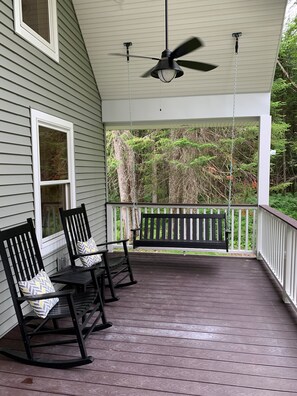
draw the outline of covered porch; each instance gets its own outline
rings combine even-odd
[[[53,370],[22,365],[0,356],[0,393],[4,395],[76,395],[87,394],[114,395],[252,395],[294,395],[297,388],[297,338],[295,313],[297,294],[296,242],[296,222],[265,207],[269,201],[269,173],[271,124],[270,111],[270,93],[286,1],[251,2],[252,8],[244,1],[228,1],[228,8],[224,1],[216,1],[212,8],[204,1],[208,13],[196,9],[198,2],[191,1],[186,11],[194,16],[190,24],[179,23],[182,3],[172,0],[171,22],[174,27],[172,48],[191,35],[203,36],[209,52],[194,53],[191,59],[219,63],[218,74],[198,75],[189,72],[174,84],[160,87],[159,82],[138,78],[149,67],[145,61],[131,63],[129,71],[122,73],[126,63],[125,57],[115,61],[108,53],[123,50],[123,42],[132,40],[134,54],[153,55],[164,49],[163,36],[163,2],[152,10],[150,3],[130,1],[98,2],[75,0],[74,5],[102,99],[102,118],[105,128],[178,126],[183,125],[230,125],[234,114],[239,124],[256,123],[259,129],[258,207],[234,208],[234,220],[243,219],[240,227],[233,227],[232,245],[234,257],[199,256],[146,253],[131,253],[137,285],[119,291],[120,301],[106,306],[106,314],[114,326],[91,337],[87,347],[96,360],[91,365],[69,370]],[[90,204],[94,223],[97,216],[105,225],[105,213],[98,215],[98,207],[92,192],[85,192],[83,182],[90,183],[84,172],[91,172],[84,162],[81,168],[77,198]],[[233,115],[234,55],[234,43],[232,32],[243,32],[240,50],[240,67],[236,98],[236,110]],[[0,339],[0,346],[21,347],[17,327]],[[72,355],[76,350],[70,345],[62,349],[57,346],[48,351],[48,355]],[[113,213],[107,211],[107,240],[114,240]],[[143,22],[147,17],[148,7],[156,26]],[[100,169],[100,195],[105,181]],[[66,21],[66,7],[60,2],[63,17]],[[88,142],[86,153],[88,160],[92,142]],[[239,257],[243,253],[253,253],[254,257]],[[77,129],[77,142],[83,135]],[[49,265],[54,269],[53,258]],[[102,201],[107,197],[104,191]],[[223,27],[218,28],[222,19]],[[139,23],[127,23],[132,20]]]
[[[70,370],[57,370],[28,366],[0,357],[0,391],[2,395],[79,395],[83,394],[118,395],[252,395],[296,395],[297,383],[297,336],[296,319],[289,305],[283,303],[280,290],[265,267],[256,258],[200,256],[146,253],[130,253],[138,285],[119,290],[120,301],[106,305],[107,318],[113,322],[112,327],[91,336],[88,342],[88,349],[95,358],[93,364]],[[17,328],[1,339],[1,345],[20,346]],[[62,348],[56,347],[47,352],[51,355],[71,355],[76,352],[75,346],[70,345]]]

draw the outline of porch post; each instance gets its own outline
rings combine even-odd
[[[269,205],[269,198],[270,176],[270,156],[271,134],[271,115],[261,115],[260,119],[259,144],[258,151],[258,205]],[[258,216],[257,239],[257,257],[260,257],[262,241],[262,235],[263,229],[261,212],[262,211],[258,210]]]
[[[258,205],[269,205],[269,197],[270,175],[270,156],[271,134],[271,115],[261,115],[260,118],[259,148],[258,159]]]
[[[106,218],[107,236],[107,242],[113,241],[114,240],[113,235],[113,225],[114,227],[113,220],[113,205],[109,204],[106,204]],[[109,247],[109,251],[111,252],[113,251],[113,247],[112,243]]]

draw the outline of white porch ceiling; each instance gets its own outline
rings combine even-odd
[[[180,97],[229,94],[233,92],[234,68],[234,43],[233,32],[243,32],[239,42],[237,93],[259,93],[270,92],[273,79],[278,48],[281,35],[286,4],[286,0],[168,0],[169,26],[169,46],[171,50],[192,36],[198,36],[206,45],[181,59],[217,64],[219,68],[206,73],[183,68],[185,75],[165,85],[155,78],[143,78],[139,76],[156,64],[155,60],[130,58],[129,68],[130,82],[130,94],[132,99],[145,99],[165,97]],[[111,52],[125,52],[124,42],[130,41],[134,44],[130,49],[131,54],[159,57],[165,46],[164,29],[164,0],[73,0],[78,18],[100,92],[103,101],[129,99],[128,68],[126,58],[111,56]]]

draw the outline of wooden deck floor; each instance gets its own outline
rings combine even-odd
[[[118,291],[120,301],[106,304],[107,319],[113,322],[113,327],[93,335],[88,341],[88,352],[96,358],[90,365],[68,370],[56,370],[27,366],[0,356],[0,395],[18,396],[51,395],[87,395],[154,396],[159,395],[254,396],[297,395],[297,332],[296,319],[282,302],[273,285],[257,260],[244,258],[186,256],[132,253],[132,260],[138,284]],[[51,348],[50,354],[76,355],[76,346],[69,346]],[[0,345],[7,344],[18,345],[18,331],[14,330],[0,341]]]

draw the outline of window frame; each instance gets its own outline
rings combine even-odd
[[[50,38],[50,42],[48,42],[36,32],[25,23],[22,19],[22,0],[14,0],[14,22],[15,32],[57,62],[59,62],[58,34],[57,13],[57,9],[56,0],[48,0],[49,30]]]
[[[41,186],[62,184],[70,187],[66,189],[66,209],[76,206],[75,164],[74,153],[74,132],[73,123],[65,120],[31,108],[31,126],[32,148],[33,174],[35,226],[37,239],[43,256],[49,254],[65,245],[65,240],[63,230],[57,233],[44,238],[42,236],[42,224],[41,201]],[[41,181],[40,166],[39,126],[41,126],[56,130],[67,134],[67,149],[68,171],[68,179],[51,181]]]

